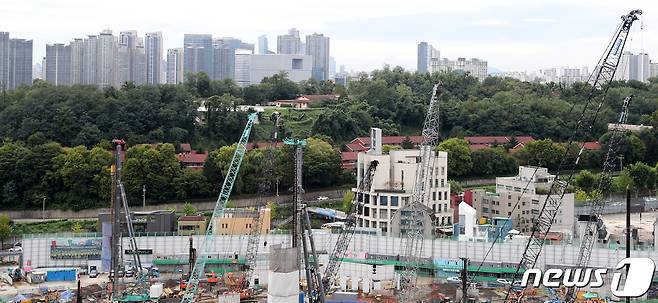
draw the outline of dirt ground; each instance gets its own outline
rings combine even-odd
[[[639,229],[639,235],[640,241],[647,243],[653,242],[653,235],[654,223],[658,216],[658,212],[645,212],[641,214],[637,213],[631,214],[631,224]],[[625,226],[626,214],[622,213],[623,214],[614,214],[602,215],[602,219],[606,226],[607,231],[616,237],[620,237],[623,238]]]

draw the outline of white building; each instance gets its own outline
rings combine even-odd
[[[102,31],[98,36],[97,71],[97,85],[102,86],[118,86],[117,67],[117,62],[116,58],[117,54],[117,41],[111,30],[107,29]]]
[[[440,60],[440,51],[436,49],[429,43],[422,41],[417,46],[417,71],[423,73],[427,73],[431,68],[432,62]]]
[[[420,150],[393,150],[386,154],[381,153],[381,129],[371,129],[371,136],[372,148],[368,153],[358,153],[357,179],[359,183],[369,163],[374,160],[379,161],[369,194],[366,196],[363,211],[358,216],[358,227],[377,228],[382,229],[382,234],[389,234],[390,221],[396,211],[410,203],[416,175],[417,161]],[[452,217],[453,213],[449,202],[450,188],[447,179],[447,152],[435,152],[433,160],[434,164],[430,171],[431,181],[430,189],[426,194],[425,205],[434,212],[435,225],[442,226],[451,225],[453,221]]]
[[[182,83],[184,80],[183,67],[184,57],[182,48],[175,48],[173,49],[168,49],[167,54],[166,82],[168,84],[175,84]]]
[[[452,72],[467,73],[481,81],[485,79],[488,75],[487,68],[487,61],[482,60],[474,58],[468,60],[465,58],[459,58],[455,61],[445,58],[440,59],[431,61],[431,72]]]
[[[241,53],[238,49],[236,52],[235,67],[235,80],[237,84],[243,87],[248,85],[260,83],[265,77],[269,77],[283,71],[287,73],[290,80],[297,82],[310,79],[312,76],[312,56],[293,54],[253,54],[250,52]]]
[[[511,217],[514,228],[524,233],[531,233],[534,218],[539,214],[543,204],[547,201],[547,194],[556,176],[549,173],[547,169],[527,166],[519,166],[519,175],[512,177],[496,177],[496,193],[487,192],[483,189],[473,190],[473,205],[477,212],[478,217]],[[551,232],[559,232],[568,237],[573,236],[574,222],[574,193],[566,193],[551,228]]]
[[[617,71],[614,78],[616,80],[626,80],[624,81],[633,80],[647,82],[647,80],[650,76],[650,62],[648,54],[644,53],[640,53],[636,55],[631,52],[627,51],[622,54]]]
[[[652,61],[650,63],[650,77],[653,78],[658,77],[658,62]]]

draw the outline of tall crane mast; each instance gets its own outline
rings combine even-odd
[[[303,201],[302,196],[304,191],[302,184],[303,148],[306,144],[306,140],[284,139],[284,144],[295,146],[294,162],[295,168],[293,191],[294,189],[293,213],[294,217],[293,222],[293,226],[292,247],[298,247],[297,245],[301,244],[302,251],[301,255],[303,259],[307,285],[307,296],[310,303],[325,303],[325,294],[321,272],[319,271],[318,258],[312,231],[311,223],[306,205]]]
[[[247,246],[246,259],[246,269],[242,283],[242,287],[243,289],[247,288],[256,267],[256,262],[262,226],[262,217],[261,215],[262,205],[259,204],[256,209],[252,226],[250,230]],[[270,137],[269,144],[271,145],[265,151],[265,163],[262,175],[263,177],[268,178],[273,175],[273,168],[275,164],[275,154],[274,150],[278,136],[280,117],[280,113],[274,112],[271,117],[274,127]],[[258,189],[259,199],[260,201],[264,193],[265,193],[271,188],[269,181],[260,182]]]
[[[630,95],[623,100],[622,109],[611,136],[608,143],[608,149],[605,158],[602,171],[599,176],[597,184],[596,196],[592,200],[591,209],[587,223],[583,233],[577,261],[576,268],[585,268],[588,266],[592,251],[593,246],[598,236],[597,220],[602,215],[605,205],[605,200],[609,194],[609,190],[607,180],[610,180],[610,173],[615,169],[617,161],[617,157],[620,151],[620,142],[624,132],[622,125],[626,123],[628,114],[628,107],[634,95]],[[572,302],[575,300],[578,288],[569,288],[566,295],[565,302]]]
[[[521,259],[516,269],[517,276],[521,269],[529,269],[534,267],[540,254],[547,235],[554,221],[567,189],[574,175],[574,170],[577,166],[584,148],[582,143],[578,152],[573,158],[572,146],[580,132],[583,131],[591,133],[606,96],[609,86],[613,79],[626,43],[629,32],[634,21],[638,20],[638,16],[642,14],[642,10],[634,10],[621,17],[621,21],[612,39],[605,50],[589,80],[591,88],[579,118],[573,128],[573,132],[557,170],[555,180],[551,185],[541,209],[534,222],[532,231]],[[511,285],[505,298],[506,302],[512,289]],[[562,175],[563,169],[567,173]]]
[[[422,133],[423,140],[419,147],[420,151],[420,155],[417,161],[416,175],[410,205],[415,206],[424,205],[424,202],[429,194],[429,189],[431,185],[431,175],[434,165],[434,158],[435,148],[438,143],[440,134],[439,96],[441,92],[441,82],[434,85],[431,98]],[[406,236],[402,256],[407,263],[401,277],[400,284],[400,302],[406,302],[411,301],[410,297],[413,295],[413,290],[416,285],[417,271],[423,248],[424,212],[412,209],[411,223],[409,225],[415,227],[408,229]]]
[[[373,160],[367,168],[360,183],[357,187],[357,191],[355,195],[343,226],[340,233],[336,244],[329,258],[329,260],[323,276],[323,285],[325,291],[329,291],[334,282],[341,264],[342,260],[345,256],[348,247],[354,233],[357,221],[357,216],[362,210],[366,198],[369,194],[376,169],[379,163],[377,160]]]
[[[252,127],[257,116],[257,113],[251,113],[248,117],[246,125],[238,142],[218,198],[213,211],[213,214],[207,227],[206,234],[201,244],[199,257],[195,259],[195,262],[187,284],[187,290],[180,303],[192,303],[198,290],[199,282],[203,278],[205,267],[207,260],[206,256],[214,246],[213,226],[216,219],[222,217],[232,190],[235,180],[239,172],[240,167],[246,151],[246,146]]]

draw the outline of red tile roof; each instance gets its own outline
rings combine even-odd
[[[203,152],[205,153],[182,153],[178,154],[178,156],[179,162],[184,164],[191,163],[205,163],[205,162],[208,157],[208,152]]]
[[[356,161],[358,158],[358,152],[349,151],[347,152],[341,152],[341,157],[342,161]]]
[[[583,143],[583,147],[588,150],[598,150],[601,148],[601,144],[597,141],[591,141],[589,142],[585,142]]]
[[[371,142],[370,137],[359,137],[354,139],[349,143],[345,146],[351,151],[366,151],[369,149]],[[406,140],[407,136],[382,136],[382,145],[400,145]],[[423,137],[421,136],[408,136],[410,140],[414,145],[418,145],[422,143]]]

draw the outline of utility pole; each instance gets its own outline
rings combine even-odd
[[[464,257],[459,258],[462,260],[463,264],[463,268],[461,272],[462,288],[462,301],[463,303],[467,303],[468,301],[468,297],[467,293],[468,287],[468,280],[467,282],[468,276],[468,271],[467,266],[468,268],[469,259]]]
[[[143,193],[143,209],[145,210],[146,205],[145,202],[146,188],[144,184],[142,189]]]
[[[631,223],[630,225],[631,217],[631,201],[630,186],[627,186],[626,191],[626,258],[630,258],[631,248],[630,249],[631,243]],[[630,303],[630,298],[626,298],[626,303]]]
[[[45,220],[45,207],[46,197],[43,197],[42,202],[42,219]]]
[[[624,157],[623,155],[619,155],[618,158],[620,162],[620,167],[619,172],[621,173],[623,169],[623,161]]]

